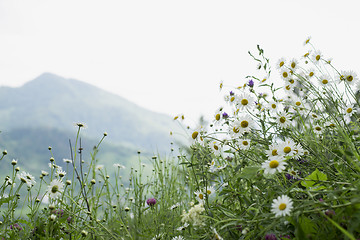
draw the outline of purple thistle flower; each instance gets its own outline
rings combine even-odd
[[[222,115],[223,118],[225,119],[229,117],[229,116],[225,111]]]
[[[254,86],[254,82],[251,78],[251,80],[249,80],[248,85],[249,87],[253,87]]]
[[[155,205],[157,201],[156,200],[155,198],[151,198],[147,199],[146,203],[151,207]]]
[[[230,96],[233,96],[234,94],[234,92],[232,91],[230,91]]]
[[[275,234],[266,234],[265,236],[265,240],[277,240],[277,238]]]

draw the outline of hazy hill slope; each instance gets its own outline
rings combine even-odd
[[[88,127],[84,132],[85,136],[92,138],[99,139],[105,131],[109,133],[107,141],[114,143],[120,143],[146,150],[153,151],[159,150],[162,151],[168,150],[170,141],[169,132],[177,129],[177,125],[173,122],[171,117],[166,115],[152,112],[130,102],[119,96],[105,91],[83,82],[72,79],[66,79],[56,75],[48,73],[46,73],[18,88],[0,87],[0,131],[10,131],[19,128],[55,128],[62,131],[71,132],[75,132],[76,128],[72,124],[76,122],[82,122],[86,123]]]

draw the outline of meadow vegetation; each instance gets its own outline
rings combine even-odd
[[[258,76],[249,76],[238,86],[228,86],[220,82],[220,89],[224,94],[224,106],[218,108],[209,124],[186,129],[190,145],[180,149],[180,155],[171,150],[169,156],[155,156],[150,159],[151,166],[143,163],[142,156],[139,151],[138,168],[125,169],[121,164],[114,164],[113,169],[107,169],[98,164],[97,154],[107,133],[103,135],[98,145],[93,148],[90,161],[84,161],[81,134],[84,124],[77,122],[77,137],[70,145],[72,159],[64,159],[66,170],[56,163],[61,160],[52,158],[49,146],[49,163],[34,176],[20,168],[16,160],[7,159],[7,151],[3,150],[0,164],[12,164],[12,172],[2,177],[0,187],[0,236],[4,239],[180,239],[342,239],[360,239],[360,188],[359,79],[354,71],[336,69],[332,62],[311,44],[311,39],[307,38],[304,44],[306,49],[300,58],[280,59],[274,64],[264,55],[264,50],[257,46],[257,53],[248,53],[257,64]],[[181,122],[184,116],[176,116],[175,120]],[[129,177],[123,178],[125,170],[130,172]]]

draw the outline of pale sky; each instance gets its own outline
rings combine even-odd
[[[228,85],[238,86],[245,83],[245,76],[256,73],[255,68],[256,64],[246,53],[250,50],[256,53],[256,45],[260,44],[266,55],[274,64],[280,57],[299,58],[306,52],[303,43],[308,36],[312,36],[312,42],[327,57],[333,58],[333,63],[342,70],[353,70],[359,74],[360,66],[360,36],[359,32],[360,20],[358,1],[286,0],[231,1],[191,0],[174,1],[170,0],[123,1],[119,0],[0,0],[0,86],[19,86],[35,78],[44,72],[50,72],[68,78],[74,78],[91,84],[119,95],[145,108],[174,116],[181,113],[196,122],[200,115],[211,116],[222,103],[224,92],[219,92],[218,86],[221,80]]]

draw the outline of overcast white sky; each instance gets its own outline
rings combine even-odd
[[[267,56],[275,63],[282,56],[289,58],[301,56],[304,52],[303,42],[307,36],[312,36],[312,41],[322,52],[325,56],[332,57],[335,65],[344,70],[355,70],[359,75],[360,59],[360,20],[358,1],[304,0],[210,1],[184,0],[180,1],[164,0],[129,1],[113,0],[58,0],[0,0],[0,86],[19,86],[35,78],[44,72],[50,72],[64,77],[78,79],[117,94],[148,109],[173,116],[182,113],[194,121],[202,114],[210,117],[221,103],[224,93],[219,93],[218,88],[219,83],[222,79],[225,84],[237,86],[245,83],[245,76],[254,73],[255,64],[247,54],[248,49],[255,52],[257,43],[264,49]]]

